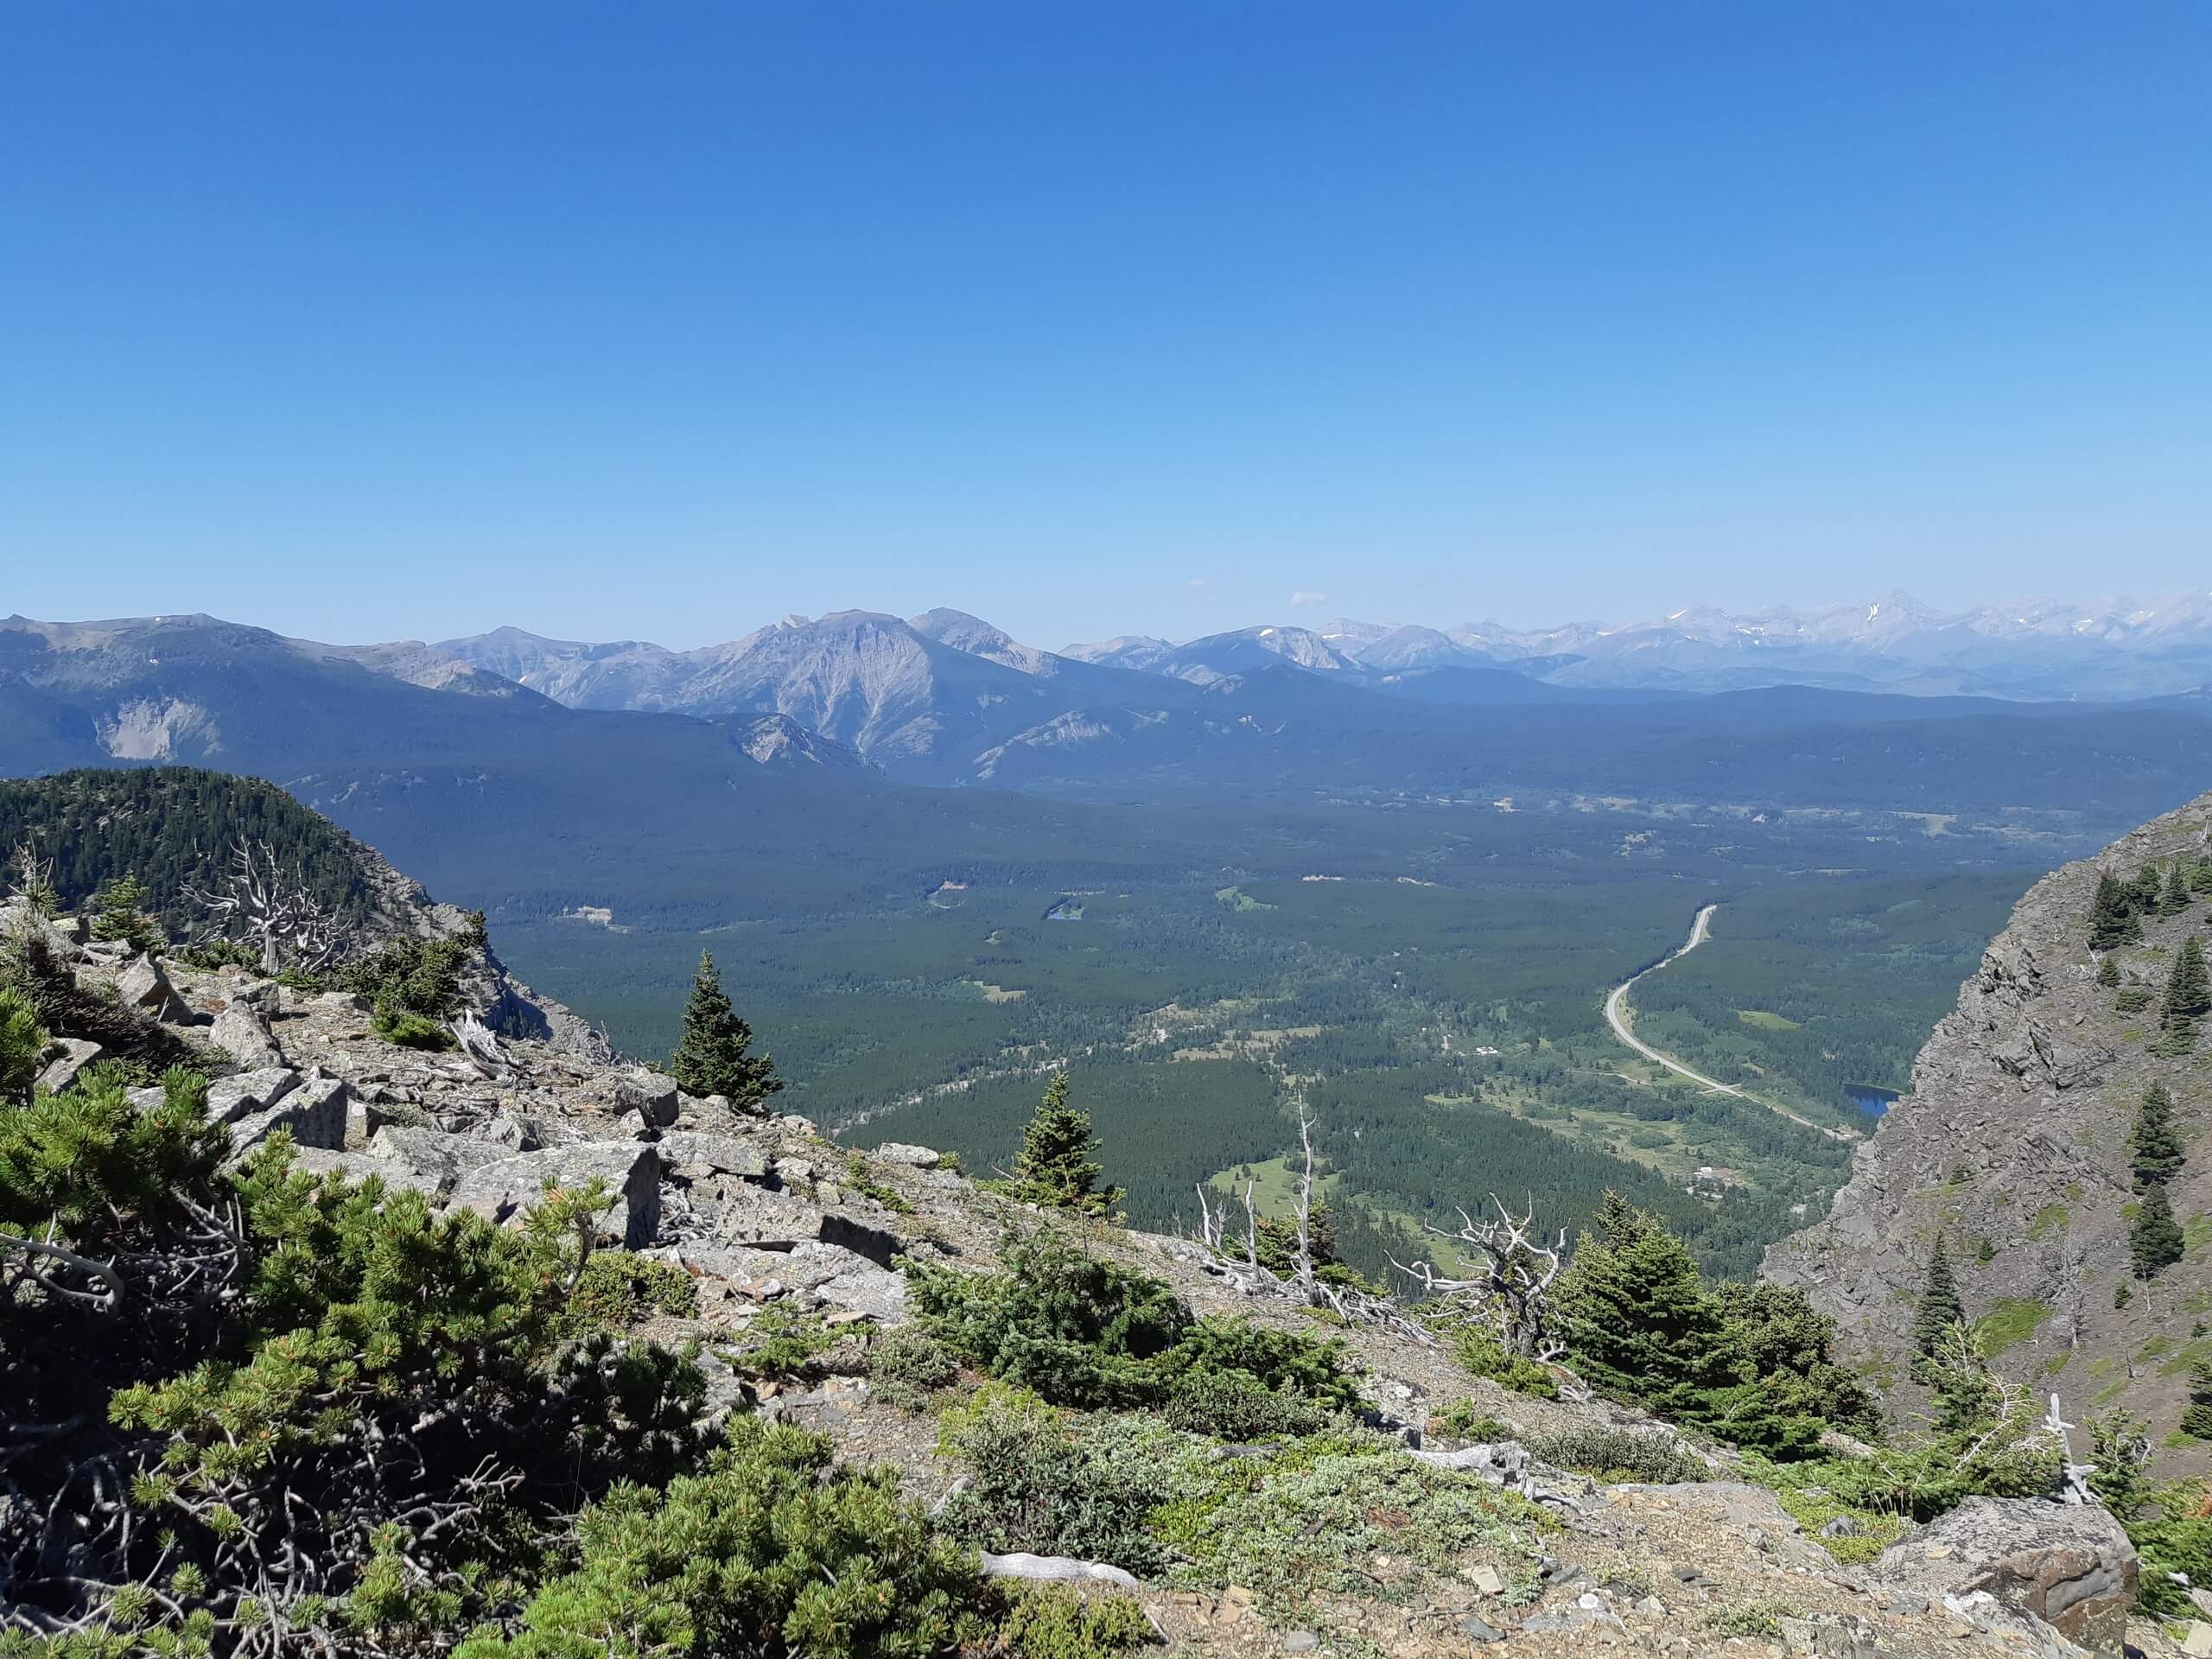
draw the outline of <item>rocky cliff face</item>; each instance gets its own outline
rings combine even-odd
[[[1855,1357],[1897,1387],[1893,1399],[1910,1408],[1910,1330],[1929,1255],[1940,1234],[1957,1270],[1966,1308],[2007,1375],[2057,1392],[2072,1422],[2117,1405],[2142,1414],[2177,1471],[2204,1467],[2208,1447],[2170,1440],[2185,1398],[2188,1363],[2212,1349],[2212,1032],[2187,1056],[2155,1055],[2159,991],[2185,938],[2212,933],[2203,893],[2177,914],[2144,917],[2140,941],[2093,953],[2088,921],[2101,870],[2130,880],[2144,868],[2212,856],[2212,793],[2123,837],[2095,858],[2064,867],[2031,888],[1916,1061],[1910,1089],[1856,1156],[1853,1173],[1822,1222],[1769,1249],[1763,1276],[1802,1288],[1837,1321]],[[2170,1089],[2188,1161],[2166,1189],[2189,1243],[2184,1258],[2146,1282],[2132,1275],[2129,1235],[2138,1201],[2130,1174],[2129,1135],[2138,1106],[2154,1081]],[[2107,955],[2114,958],[2120,984],[2101,983]]]

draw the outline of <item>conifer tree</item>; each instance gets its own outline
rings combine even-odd
[[[2160,872],[2156,864],[2147,864],[2139,871],[2128,889],[2128,904],[2137,917],[2157,914],[2163,887]]]
[[[29,1001],[11,987],[0,984],[0,1105],[28,1102],[48,1040]]]
[[[2184,1234],[2173,1215],[2164,1185],[2153,1184],[2146,1189],[2130,1232],[2131,1266],[2135,1277],[2145,1281],[2182,1259],[2184,1249]]]
[[[2212,894],[2212,856],[2197,861],[2193,869],[2190,884],[2194,893],[2200,895]]]
[[[1103,1169],[1095,1156],[1103,1144],[1092,1133],[1090,1115],[1069,1105],[1069,1076],[1064,1068],[1053,1072],[1038,1110],[1024,1131],[1023,1142],[1014,1167],[1010,1193],[1024,1201],[1089,1215],[1102,1215],[1121,1202],[1125,1192],[1120,1187],[1100,1188],[1097,1184]]]
[[[1684,1244],[1656,1218],[1609,1192],[1597,1218],[1597,1230],[1582,1235],[1568,1274],[1561,1281],[1559,1300],[1578,1372],[1601,1389],[1647,1402],[1663,1414],[1686,1417],[1698,1415],[1702,1394],[1738,1380],[1720,1304],[1706,1294],[1696,1264]]]
[[[2146,1089],[2130,1134],[2131,1173],[2139,1189],[2165,1182],[2183,1167],[2184,1159],[2182,1143],[2173,1124],[2173,1099],[2163,1083],[2154,1082]]]
[[[2093,950],[2106,951],[2139,938],[2139,931],[2128,890],[2110,870],[2101,871],[2090,911],[2088,943]]]
[[[158,921],[145,912],[146,890],[135,875],[128,873],[105,885],[96,896],[89,930],[95,940],[124,942],[136,952],[158,955],[167,944],[166,934]]]
[[[748,1024],[735,1014],[731,1000],[722,988],[712,955],[703,952],[684,1014],[683,1037],[667,1067],[681,1090],[694,1096],[721,1095],[740,1109],[757,1106],[783,1087],[769,1056],[751,1057],[747,1054],[753,1035]]]
[[[2212,1009],[2212,975],[2209,975],[2201,940],[2193,935],[2183,942],[2171,972],[2161,1009],[2161,1027],[2171,1032],[2189,1026]]]
[[[2190,887],[2189,873],[2183,861],[2177,861],[2171,868],[2159,900],[2158,914],[2169,917],[2180,914],[2190,907],[2192,901]]]
[[[2212,1440],[2212,1355],[2194,1361],[2189,1373],[2189,1405],[2183,1410],[2179,1426],[2185,1432],[2202,1440]]]
[[[2121,976],[2117,956],[2107,955],[2102,961],[2096,977],[2097,984],[2107,988],[2116,988],[2121,984]]]
[[[1929,1261],[1912,1325],[1912,1344],[1916,1357],[1916,1370],[1924,1369],[1925,1363],[1936,1353],[1952,1328],[1965,1323],[1964,1307],[1942,1236],[1939,1231]]]

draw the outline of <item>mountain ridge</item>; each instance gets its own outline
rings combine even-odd
[[[2143,1030],[2158,1019],[2154,996],[2183,939],[2206,937],[2212,893],[2201,891],[2177,912],[2142,918],[2137,941],[2093,950],[2087,927],[2101,877],[2212,859],[2212,793],[2206,793],[2041,880],[2026,893],[1914,1064],[1910,1090],[1888,1110],[1824,1217],[1768,1249],[1761,1277],[1801,1289],[1836,1321],[1847,1351],[1902,1383],[1907,1379],[1913,1315],[1936,1237],[1943,1238],[1970,1316],[2006,1348],[2013,1369],[2034,1369],[2075,1420],[2116,1403],[2145,1415],[2155,1440],[2173,1430],[2186,1394],[2188,1359],[2212,1355],[2190,1286],[2202,1286],[2212,1237],[2212,1102],[2202,1056],[2158,1056]],[[2133,1274],[2129,1233],[2137,1193],[2129,1166],[2130,1126],[2145,1090],[2155,1083],[2171,1091],[2187,1160],[2165,1189],[2190,1242],[2186,1259],[2146,1281]],[[2177,1461],[2199,1471],[2212,1462],[2212,1448],[2178,1447]],[[2145,992],[2142,1007],[2125,1012],[2127,987]],[[2109,962],[2120,988],[2099,980]]]

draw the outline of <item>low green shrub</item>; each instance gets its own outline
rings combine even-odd
[[[597,1332],[620,1332],[654,1312],[687,1319],[697,1311],[697,1289],[690,1274],[673,1264],[645,1259],[624,1250],[601,1250],[592,1255],[557,1320],[560,1334],[581,1336]]]
[[[1515,1439],[1517,1432],[1511,1424],[1484,1411],[1473,1399],[1463,1399],[1453,1402],[1434,1418],[1435,1427],[1440,1433],[1471,1443],[1495,1443]]]
[[[580,1516],[577,1564],[531,1596],[512,1637],[476,1636],[455,1649],[455,1659],[651,1659],[673,1653],[806,1655],[811,1659],[925,1659],[985,1636],[984,1595],[972,1557],[899,1497],[894,1472],[836,1465],[827,1438],[741,1417],[729,1423],[730,1444],[711,1459],[704,1473],[672,1479],[664,1491],[620,1484]]]
[[[1031,1395],[991,1384],[968,1404],[946,1414],[941,1433],[944,1449],[969,1471],[969,1484],[947,1503],[939,1520],[949,1530],[994,1552],[1021,1550],[1110,1562],[1141,1577],[1156,1576],[1172,1564],[1175,1553],[1149,1526],[1154,1513],[1198,1483],[1205,1462],[1200,1443],[1128,1414],[1073,1420]]]
[[[1274,1458],[1223,1460],[1203,1466],[1203,1484],[1156,1514],[1152,1523],[1165,1541],[1185,1559],[1172,1573],[1173,1582],[1217,1590],[1234,1584],[1253,1590],[1264,1613],[1290,1617],[1318,1599],[1347,1595],[1406,1599],[1424,1594],[1431,1582],[1456,1578],[1484,1554],[1507,1579],[1509,1599],[1519,1602],[1535,1592],[1525,1543],[1552,1523],[1531,1505],[1500,1490],[1419,1461],[1393,1440],[1367,1431],[1337,1429],[1284,1446]]]
[[[448,1052],[458,1045],[454,1033],[439,1020],[381,1000],[375,1004],[371,1024],[377,1035],[392,1046],[427,1052]]]
[[[721,1350],[724,1357],[738,1370],[756,1376],[781,1379],[803,1376],[815,1370],[820,1359],[838,1340],[837,1334],[826,1327],[818,1317],[772,1304],[757,1314],[736,1345]]]
[[[997,1631],[998,1639],[1019,1659],[1106,1659],[1151,1643],[1156,1636],[1142,1609],[1131,1598],[1117,1594],[1087,1599],[1061,1585],[1024,1585],[1010,1592]]]
[[[1636,1482],[1665,1484],[1709,1479],[1711,1471],[1701,1459],[1686,1451],[1670,1433],[1589,1427],[1543,1436],[1530,1442],[1529,1449],[1537,1459],[1557,1466],[1586,1473],[1609,1484]]]
[[[1195,1319],[1165,1282],[1085,1253],[1063,1233],[1046,1228],[1002,1240],[1001,1270],[984,1275],[909,1263],[912,1302],[923,1327],[963,1363],[1053,1402],[1083,1408],[1166,1407],[1182,1426],[1228,1437],[1307,1432],[1357,1400],[1357,1386],[1342,1340],[1265,1326],[1246,1319]]]
[[[958,1377],[958,1366],[944,1345],[921,1329],[909,1325],[889,1333],[871,1344],[867,1357],[873,1397],[914,1413],[927,1409],[931,1395],[950,1386]]]

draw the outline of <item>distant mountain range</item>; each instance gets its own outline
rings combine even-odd
[[[2199,691],[2132,703],[1896,695],[1878,681],[1843,690],[1784,681],[1735,690],[1736,669],[1626,674],[1705,652],[1764,664],[1806,660],[1814,645],[1742,646],[1709,618],[1679,618],[1671,640],[1610,656],[1593,635],[1588,654],[1550,650],[1567,630],[1491,639],[1491,655],[1433,630],[1355,624],[1247,629],[1182,643],[1128,640],[1057,654],[1023,645],[977,618],[943,609],[907,620],[859,610],[782,620],[724,645],[678,653],[647,643],[548,640],[512,628],[434,645],[329,645],[198,615],[83,623],[0,622],[0,772],[164,760],[256,772],[327,806],[339,793],[391,800],[426,777],[467,793],[470,778],[496,778],[510,809],[595,823],[635,812],[643,779],[676,820],[712,823],[732,798],[865,794],[887,782],[1138,798],[1156,790],[1359,791],[1493,798],[1521,791],[1674,800],[1888,803],[1931,811],[2069,803],[2069,793],[2153,807],[2197,791],[2212,773],[2212,698]],[[1854,621],[1796,618],[1791,636],[1865,664],[1897,664],[1948,630],[1958,640],[1999,637],[1881,600]],[[2123,638],[2063,642],[2110,679],[2122,663],[2176,680],[2195,645],[2178,605]]]
[[[1064,648],[1065,658],[1203,679],[1217,656],[1268,651],[1309,669],[1370,674],[1500,664],[1554,685],[1708,691],[1779,684],[2034,700],[2113,700],[2187,691],[2212,680],[2212,588],[2144,603],[2120,598],[2077,602],[2036,599],[1945,613],[1895,590],[1865,604],[1799,611],[1783,607],[1741,615],[1704,605],[1629,626],[1580,622],[1529,631],[1489,621],[1442,628],[1341,620],[1313,628],[1258,627],[1179,645],[1137,635]]]

